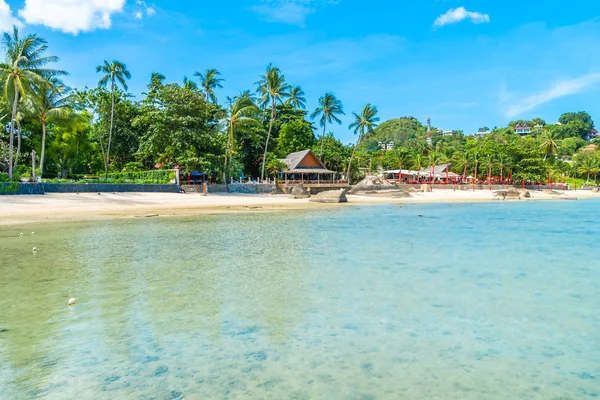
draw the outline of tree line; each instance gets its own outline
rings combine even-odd
[[[561,116],[561,125],[548,125],[539,120],[529,121],[537,130],[523,138],[515,134],[513,128],[517,121],[504,128],[494,128],[491,133],[480,138],[456,132],[451,136],[444,136],[434,130],[431,143],[427,142],[426,127],[411,116],[379,123],[377,106],[367,104],[359,111],[351,113],[352,121],[348,128],[356,135],[356,143],[344,145],[327,129],[342,123],[340,117],[345,114],[342,102],[330,91],[319,97],[318,106],[313,112],[307,110],[305,94],[301,87],[288,82],[285,74],[275,66],[269,64],[252,87],[219,103],[217,94],[226,82],[218,70],[211,68],[178,82],[170,82],[160,72],[153,73],[141,98],[137,101],[127,90],[131,74],[124,62],[104,60],[96,69],[99,79],[97,87],[78,89],[69,88],[63,80],[68,73],[54,67],[59,58],[48,54],[48,43],[36,34],[22,36],[16,27],[3,36],[4,59],[0,64],[0,160],[0,180],[15,180],[35,175],[45,179],[69,179],[94,176],[110,180],[110,173],[179,168],[185,171],[204,171],[223,182],[250,176],[262,179],[275,176],[285,167],[280,160],[289,153],[310,148],[331,168],[357,180],[364,173],[388,169],[408,168],[419,170],[443,163],[451,163],[453,171],[464,176],[498,175],[533,181],[543,181],[548,173],[562,175],[584,174],[590,179],[598,173],[600,161],[597,152],[577,152],[585,145],[584,134],[594,128],[588,113],[568,113]],[[381,150],[380,142],[394,141],[393,151]],[[31,150],[36,152],[36,171],[32,171]]]

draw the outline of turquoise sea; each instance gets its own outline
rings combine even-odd
[[[0,399],[545,399],[592,399],[600,396],[600,201],[590,201],[500,202],[465,204],[346,206],[326,210],[28,225],[0,229]],[[75,307],[66,306],[70,297],[77,298]]]

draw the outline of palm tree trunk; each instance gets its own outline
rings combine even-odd
[[[321,160],[322,162],[323,160],[323,154],[324,144],[324,140],[326,129],[326,123],[327,121],[325,119],[324,123],[323,132],[321,140],[321,147],[319,157]]]
[[[360,136],[358,140],[357,138],[357,141],[355,145],[349,161],[347,173],[347,177],[348,183],[349,185],[351,182],[351,166],[352,162],[357,146],[360,139]]]
[[[399,179],[402,184],[402,162],[400,162],[399,165]]]
[[[233,125],[234,124],[230,123],[230,132],[227,144],[226,150],[225,161],[225,165],[223,175],[224,179],[224,183],[227,184],[227,169],[228,163],[230,167],[231,165],[231,149],[232,145],[233,129]]]
[[[114,80],[111,87],[111,117],[110,122],[109,137],[106,156],[105,167],[105,180],[109,179],[108,178],[108,172],[110,157],[110,153],[112,134],[113,129],[114,109],[114,91],[115,89]]]
[[[264,181],[264,173],[266,161],[266,157],[268,148],[268,145],[271,133],[274,120],[275,116],[275,103],[273,99],[272,105],[272,109],[271,118],[269,126],[268,136],[267,137],[263,156],[261,172],[261,181]]]
[[[17,170],[18,163],[21,151],[21,126],[19,121],[17,121],[17,147],[16,156],[14,162],[14,170]]]
[[[465,162],[464,166],[463,177],[462,176],[463,183],[466,179],[467,163],[466,164]]]
[[[478,162],[476,162],[475,164],[474,179],[476,183],[477,180],[478,166]]]
[[[17,109],[19,96],[19,92],[17,87],[15,83],[15,91],[12,111],[11,126],[10,136],[9,143],[9,179],[12,179],[13,175],[13,153],[15,126],[14,126],[16,119]]]
[[[40,159],[40,175],[39,173],[40,180],[42,179],[44,170],[44,164],[45,150],[46,130],[46,122],[44,119],[42,122],[42,141]]]

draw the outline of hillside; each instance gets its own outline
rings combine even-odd
[[[415,138],[424,138],[428,129],[416,119],[412,117],[402,117],[383,122],[371,133],[366,136],[360,147],[365,150],[377,150],[379,142],[394,142],[395,146],[401,145],[408,140]]]

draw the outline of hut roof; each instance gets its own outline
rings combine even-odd
[[[287,165],[287,172],[298,173],[335,173],[335,171],[328,170],[320,159],[309,149],[302,151],[291,153],[286,156],[286,158],[281,160],[283,163]],[[311,154],[313,159],[317,161],[318,165],[309,167],[303,167],[301,164],[304,159]]]

